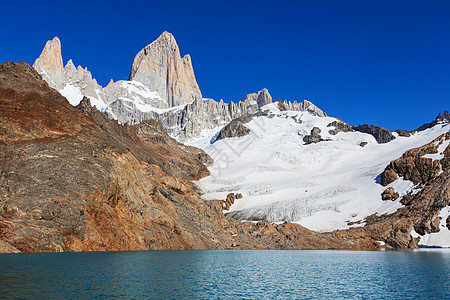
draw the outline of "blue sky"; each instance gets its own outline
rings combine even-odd
[[[383,126],[389,129],[413,129],[425,122],[431,121],[438,113],[449,108],[450,88],[450,1],[276,1],[81,1],[6,1],[2,2],[0,61],[25,61],[32,64],[39,55],[46,41],[57,35],[61,40],[64,62],[72,58],[75,64],[88,68],[101,85],[106,85],[111,78],[115,80],[127,79],[134,56],[166,30],[174,34],[183,55],[189,53],[192,57],[195,74],[204,97],[236,101],[244,99],[246,94],[267,88],[275,99],[301,100],[308,99],[331,115],[352,124],[368,123]]]

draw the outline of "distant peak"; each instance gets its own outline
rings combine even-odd
[[[272,98],[270,94],[266,88],[264,88],[260,91],[259,91],[257,99],[257,102],[260,107],[270,103],[272,103]]]
[[[166,31],[164,31],[157,39],[150,44],[143,49],[145,49],[159,45],[173,45],[173,48],[174,50],[178,48],[177,42],[172,34]]]
[[[59,38],[58,37],[54,37],[53,39],[47,41],[45,46],[44,49],[45,51],[45,48],[50,48],[52,47],[61,49],[61,43]]]
[[[173,34],[167,31],[164,31],[160,36],[159,38],[163,37],[168,38],[173,38]]]
[[[51,42],[58,43],[60,44],[60,40],[56,35],[51,41]]]
[[[195,78],[193,70],[191,57],[188,54],[181,58],[180,51],[174,36],[165,30],[156,40],[139,51],[134,60],[128,80],[134,80],[142,83],[152,90],[156,90],[161,97],[166,101],[164,107],[171,107],[190,102],[195,99],[201,99],[201,93]]]
[[[43,51],[42,50],[40,57],[37,59],[46,58],[52,55],[54,58],[58,58],[61,57],[61,61],[62,60],[61,51],[61,43],[58,37],[54,37],[52,40],[48,40],[45,45]]]
[[[63,63],[61,51],[61,43],[58,37],[55,37],[51,40],[47,41],[41,54],[38,59],[34,62],[33,67],[41,74],[51,74],[55,76],[51,81],[50,86],[57,89],[61,88],[64,80],[63,75]]]

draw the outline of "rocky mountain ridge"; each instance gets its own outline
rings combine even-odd
[[[186,249],[328,249],[375,248],[380,246],[372,237],[356,232],[317,233],[296,224],[245,223],[223,216],[223,201],[203,201],[191,180],[200,178],[209,174],[204,163],[211,165],[210,157],[199,149],[184,146],[169,137],[158,122],[151,120],[133,126],[121,125],[93,107],[86,97],[75,107],[47,84],[37,72],[25,63],[4,63],[0,68],[0,252],[114,251],[121,250]]]
[[[203,98],[195,78],[191,58],[187,55],[181,58],[179,49],[175,39],[171,33],[164,32],[159,38],[140,51],[136,56],[133,63],[128,81],[123,80],[116,82],[111,81],[105,88],[101,87],[87,69],[80,66],[76,68],[71,59],[63,68],[60,39],[56,38],[47,42],[40,56],[35,62],[33,66],[53,88],[59,91],[75,106],[85,96],[89,97],[93,105],[121,123],[136,124],[149,119],[159,120],[170,135],[182,141],[199,136],[204,130],[211,130],[225,125],[234,119],[246,115],[255,113],[257,109],[273,100],[267,89],[263,89],[258,93],[248,94],[244,101],[226,103],[209,99]],[[321,116],[326,114],[307,100],[300,102],[283,102],[288,110],[307,110]]]

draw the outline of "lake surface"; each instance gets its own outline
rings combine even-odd
[[[408,299],[414,298],[437,299],[450,299],[450,250],[433,250],[416,251],[235,251],[175,251],[129,252],[61,253],[29,254],[0,254],[0,298],[53,299],[105,298],[198,299],[252,299],[371,298]]]

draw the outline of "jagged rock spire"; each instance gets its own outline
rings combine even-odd
[[[258,106],[261,107],[267,104],[273,103],[272,102],[272,98],[267,89],[265,87],[263,90],[259,91],[257,99]]]
[[[64,72],[62,56],[61,51],[61,43],[58,37],[54,37],[52,40],[48,40],[41,54],[38,59],[37,58],[33,65],[33,68],[38,71],[41,75],[48,83],[52,87],[59,90],[64,86]]]
[[[190,56],[188,54],[181,59],[179,48],[173,35],[166,31],[159,36],[159,38],[141,50],[136,56],[133,63],[129,79],[138,81],[142,83],[152,90],[156,90],[161,97],[167,101],[166,107],[171,107],[184,104],[191,102],[195,99],[201,99],[201,93],[195,77]]]

